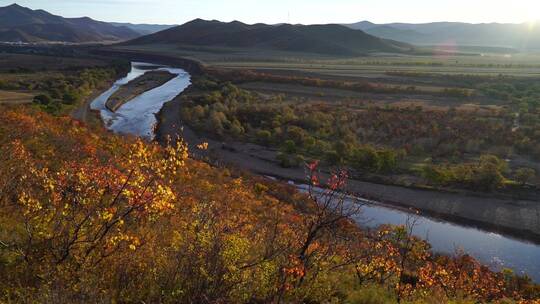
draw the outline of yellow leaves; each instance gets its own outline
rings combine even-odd
[[[103,210],[100,214],[100,218],[105,221],[107,222],[112,220],[115,214],[115,210],[113,209],[105,209],[107,210]]]
[[[126,244],[129,249],[134,251],[135,250],[141,245],[141,243],[140,239],[136,236],[132,236],[124,234],[120,234],[110,238],[107,240],[107,244],[111,247],[115,247],[121,244]]]
[[[39,201],[33,197],[31,197],[28,193],[24,192],[22,192],[19,197],[18,202],[23,206],[25,215],[29,215],[37,212],[41,210],[42,210],[43,207]]]
[[[250,247],[250,240],[239,235],[234,234],[228,236],[225,241],[225,248],[221,255],[223,259],[230,269],[231,271],[236,270],[236,265],[238,261],[246,257],[248,251]]]
[[[198,145],[197,146],[198,149],[201,150],[207,150],[209,146],[210,145],[206,142],[204,142]]]

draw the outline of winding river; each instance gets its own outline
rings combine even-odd
[[[163,106],[163,104],[171,100],[185,90],[191,83],[191,78],[189,74],[182,69],[146,63],[137,62],[133,62],[130,71],[127,76],[116,81],[111,88],[95,99],[91,104],[91,109],[100,111],[102,119],[108,129],[120,134],[132,134],[150,140],[154,139],[154,128],[157,122],[156,115]],[[146,92],[136,97],[127,103],[123,104],[116,112],[111,112],[105,105],[107,100],[111,96],[123,85],[150,71],[167,71],[177,76],[161,86]]]
[[[171,100],[185,90],[190,84],[191,79],[189,74],[181,69],[145,63],[133,62],[131,72],[125,77],[116,81],[112,87],[97,98],[91,103],[91,108],[100,111],[103,121],[108,129],[117,133],[136,135],[150,140],[154,139],[154,127],[157,121],[155,115],[162,108],[163,104]],[[494,269],[510,268],[519,274],[526,274],[533,278],[536,282],[540,282],[540,245],[535,244],[498,234],[444,221],[440,221],[427,217],[420,216],[419,221],[415,227],[414,233],[430,242],[435,252],[453,254],[461,250],[470,254]],[[163,85],[140,95],[122,106],[114,114],[105,107],[106,100],[123,85],[151,70],[166,70],[178,76]],[[356,218],[357,222],[364,227],[374,228],[382,224],[404,224],[408,217],[409,213],[375,203],[363,207],[362,215]]]

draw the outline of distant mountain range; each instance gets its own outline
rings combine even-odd
[[[287,24],[273,25],[259,24],[249,25],[236,21],[227,23],[197,19],[183,25],[175,27],[153,34],[141,37],[125,43],[130,45],[151,44],[175,44],[183,46],[213,47],[298,52],[332,55],[359,55],[371,52],[408,52],[415,48],[408,44],[372,36],[360,30],[354,30],[344,26],[335,24],[323,25],[293,25]]]
[[[366,21],[345,25],[351,28],[365,31],[367,33],[381,38],[392,39],[418,45],[450,45],[500,47],[508,47],[523,50],[540,49],[540,21],[536,25],[527,23],[519,24],[508,24],[494,23],[474,24],[454,22],[442,22],[419,24],[398,23],[382,24],[377,24]]]
[[[66,18],[54,15],[42,10],[34,10],[15,4],[0,8],[0,42],[48,43],[53,42],[85,43],[92,42],[115,42],[130,41],[126,44],[172,44],[188,47],[197,47],[266,50],[348,56],[356,56],[374,52],[397,53],[415,52],[415,45],[440,46],[449,50],[455,45],[462,47],[489,47],[496,48],[500,51],[525,50],[540,50],[540,21],[535,25],[525,23],[521,24],[506,24],[496,23],[474,24],[454,22],[440,22],[420,24],[397,23],[377,24],[367,21],[352,24],[302,25],[280,24],[275,25],[259,24],[249,25],[236,21],[228,23],[197,19],[180,26],[152,24],[110,23],[97,21],[87,17],[75,18]]]
[[[121,41],[131,39],[140,36],[139,33],[127,27],[115,26],[105,22],[96,21],[87,17],[77,18],[65,18],[51,14],[43,10],[34,10],[14,4],[9,6],[0,8],[0,41],[7,42],[25,42],[29,43],[38,42],[64,42],[77,43],[88,42]]]
[[[164,30],[177,26],[178,25],[173,25],[151,24],[141,24],[125,23],[115,22],[111,22],[109,23],[115,26],[126,27],[142,35],[147,35],[155,33]]]

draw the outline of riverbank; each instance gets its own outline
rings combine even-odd
[[[455,193],[388,185],[384,185],[356,180],[349,180],[349,190],[356,195],[399,208],[412,208],[434,218],[505,234],[521,239],[540,243],[540,203],[535,201],[485,197]],[[254,144],[236,142],[227,144],[198,135],[188,127],[181,123],[180,112],[180,97],[176,97],[173,101],[166,103],[159,113],[156,140],[164,143],[168,137],[174,138],[179,135],[189,144],[191,151],[201,157],[207,157],[216,161],[217,165],[226,165],[253,172],[257,174],[272,176],[285,180],[290,180],[302,182],[307,179],[303,168],[282,168],[275,160],[276,151]],[[207,151],[199,151],[196,146],[203,142],[209,143]]]
[[[87,96],[83,99],[78,107],[71,111],[70,116],[73,118],[93,127],[103,128],[103,123],[97,112],[92,111],[91,106],[91,102],[110,88],[116,80],[110,80],[102,83]]]

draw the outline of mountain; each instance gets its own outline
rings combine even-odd
[[[88,42],[119,41],[131,39],[141,35],[126,27],[117,27],[105,22],[96,21],[87,17],[77,18],[65,18],[51,14],[43,10],[34,10],[14,4],[6,7],[0,7],[0,41],[9,42],[62,42],[79,43]]]
[[[352,24],[346,24],[349,28],[362,30],[369,34],[386,39],[392,39],[414,44],[433,45],[451,45],[495,47],[507,47],[525,50],[540,49],[540,23],[536,24],[511,24],[491,23],[475,24],[455,22],[440,22],[420,24],[395,23],[385,24],[376,24],[366,21]]]
[[[285,24],[275,25],[259,24],[249,25],[236,21],[227,23],[197,19],[183,25],[175,27],[150,35],[141,37],[125,43],[129,45],[152,44],[174,44],[183,46],[216,47],[297,52],[314,53],[318,54],[347,56],[364,54],[370,52],[407,52],[413,50],[413,46],[395,41],[378,38],[357,30],[353,30],[344,26],[335,24],[323,25],[297,25]]]
[[[111,24],[118,27],[125,27],[130,29],[142,35],[147,35],[151,34],[171,28],[176,26],[178,25],[173,25],[151,24],[138,24],[126,23],[112,22],[108,22]]]

